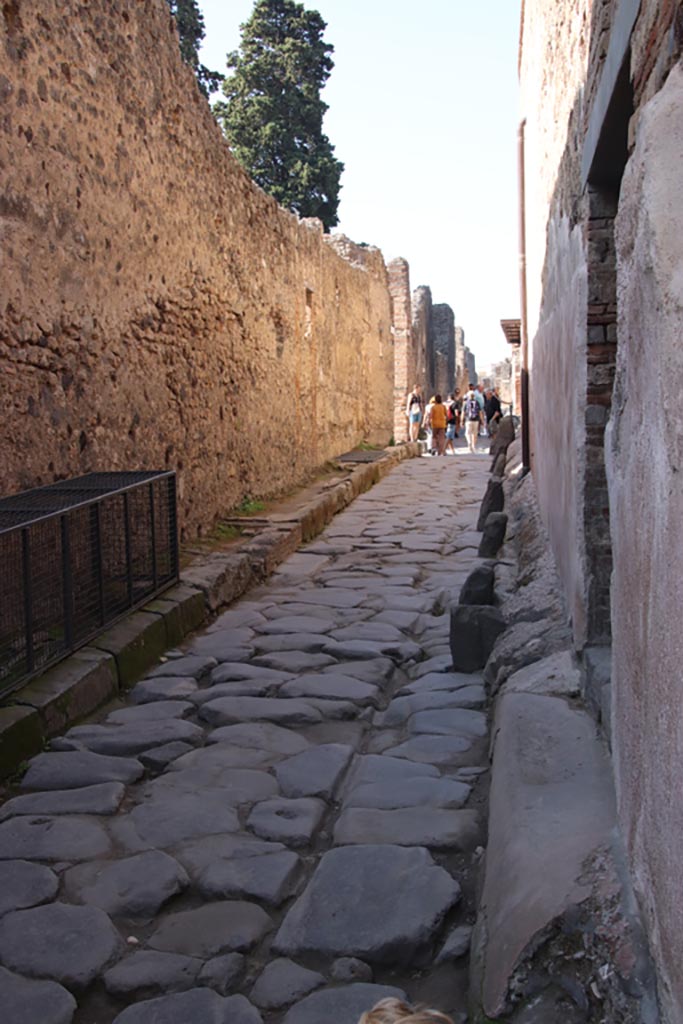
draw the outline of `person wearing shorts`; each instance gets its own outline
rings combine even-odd
[[[406,408],[406,413],[409,423],[409,439],[412,441],[417,441],[424,412],[424,403],[420,386],[416,384],[408,398]]]

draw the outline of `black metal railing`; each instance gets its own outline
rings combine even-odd
[[[91,639],[130,610],[145,603],[178,580],[177,516],[175,474],[171,472],[113,472],[91,474],[0,499],[0,697]]]

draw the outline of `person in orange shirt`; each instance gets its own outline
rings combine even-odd
[[[436,455],[445,456],[447,416],[447,411],[440,394],[436,394],[434,403],[429,406],[427,415],[429,420],[429,424],[432,434],[432,444]]]

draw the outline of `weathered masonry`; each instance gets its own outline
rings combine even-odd
[[[526,191],[522,198],[527,246],[527,307],[522,330],[529,344],[531,462],[540,504],[563,583],[576,649],[582,657],[587,695],[611,738],[621,823],[658,970],[663,1017],[672,1024],[683,1019],[683,906],[677,881],[683,834],[683,804],[676,782],[683,774],[680,615],[683,554],[679,540],[683,523],[683,418],[678,397],[683,385],[683,360],[680,338],[683,319],[683,4],[678,0],[524,0],[520,62],[523,121],[520,134]]]
[[[232,157],[189,71],[180,60],[174,25],[163,0],[91,0],[20,0],[2,5],[0,16],[0,133],[2,268],[0,279],[0,493],[98,469],[177,470],[179,485],[179,513],[184,536],[194,536],[246,495],[264,497],[292,487],[323,462],[362,440],[386,444],[392,433],[393,346],[387,274],[380,251],[324,237],[319,222],[298,221],[255,186]]]

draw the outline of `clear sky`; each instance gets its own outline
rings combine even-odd
[[[518,116],[516,67],[520,0],[319,0],[305,0],[307,7],[319,10],[328,25],[324,38],[334,46],[335,67],[322,96],[329,106],[324,128],[344,164],[338,229],[356,241],[380,246],[387,260],[403,255],[410,264],[411,286],[430,285],[434,301],[451,305],[481,368],[510,354],[498,321],[519,316],[517,233],[516,137]],[[211,69],[225,72],[225,54],[239,45],[239,26],[253,10],[253,0],[199,0],[207,30],[201,60]]]

